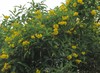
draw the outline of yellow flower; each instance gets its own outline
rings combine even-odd
[[[6,37],[5,40],[5,42],[11,42],[13,40],[9,37]]]
[[[42,72],[38,69],[37,68],[36,73],[40,73]]]
[[[53,27],[54,28],[58,29],[59,27],[59,25],[58,24],[54,24]]]
[[[61,10],[59,11],[67,11],[67,9],[65,5],[63,4],[62,4],[59,9]]]
[[[69,5],[71,1],[72,0],[66,0],[66,4]]]
[[[74,53],[72,53],[72,56],[76,58],[78,57],[78,54]]]
[[[94,10],[92,10],[91,13],[91,15],[96,15],[96,11]]]
[[[42,34],[36,34],[34,35],[38,38],[42,38]]]
[[[95,26],[98,27],[100,26],[100,23],[95,23]]]
[[[71,35],[73,33],[69,30],[65,32]]]
[[[31,39],[34,39],[36,37],[33,35],[32,34]]]
[[[73,2],[73,7],[76,7],[77,5],[76,1],[74,4]]]
[[[19,32],[18,31],[14,31],[14,35],[17,36],[19,35]]]
[[[83,55],[85,55],[87,53],[83,51],[83,52],[80,53]]]
[[[66,25],[68,23],[65,21],[61,21],[57,23],[60,25]]]
[[[41,19],[42,18],[42,14],[40,14],[34,17],[38,18],[36,19]]]
[[[49,10],[49,14],[52,15],[56,15],[55,11],[53,10]]]
[[[27,41],[23,41],[22,45],[25,46],[29,45],[30,43],[30,42],[26,40]]]
[[[40,12],[42,11],[38,10],[34,12],[36,13],[34,14],[38,14],[37,15],[42,13]]]
[[[5,19],[9,19],[11,17],[9,16],[4,16]]]
[[[70,16],[62,16],[62,20],[67,20],[69,17]]]
[[[83,4],[84,4],[83,0],[77,0],[78,3]]]
[[[76,49],[77,47],[78,46],[72,45],[72,49]]]
[[[74,61],[78,64],[80,64],[82,61],[78,59],[77,59]]]
[[[11,64],[10,66],[9,63],[5,63],[2,69],[0,70],[3,72],[4,72],[9,69],[11,68]]]
[[[0,54],[0,58],[3,59],[8,59],[9,57],[9,55],[4,53],[1,55]]]
[[[14,44],[10,44],[9,47],[14,48],[16,46]]]
[[[69,60],[71,60],[72,59],[72,55],[68,55],[67,58]]]
[[[58,33],[58,29],[54,29],[54,32],[51,34],[56,35],[58,35],[59,31]]]
[[[97,6],[98,10],[100,10],[100,6]]]
[[[74,12],[73,16],[78,16],[78,12]]]

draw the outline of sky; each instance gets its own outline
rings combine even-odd
[[[11,14],[10,13],[9,10],[13,10],[14,6],[19,5],[25,5],[26,3],[26,6],[29,6],[27,2],[31,2],[32,0],[2,0],[0,3],[0,22],[2,19],[2,14],[7,15]],[[56,6],[58,6],[62,3],[60,2],[65,2],[65,0],[45,0],[45,4],[49,7],[47,8],[52,8],[52,9]],[[43,0],[34,0],[36,2],[41,2]]]

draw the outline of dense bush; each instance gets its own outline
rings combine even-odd
[[[99,73],[100,71],[100,62],[99,64],[100,58],[100,8],[100,1],[98,0],[67,0],[66,3],[62,3],[61,6],[58,6],[53,9],[49,10],[45,9],[47,8],[45,4],[42,3],[44,2],[38,3],[34,3],[34,1],[30,2],[31,6],[27,8],[23,6],[16,6],[14,10],[15,11],[9,11],[12,13],[8,16],[3,15],[5,16],[0,27],[0,69],[1,69],[0,73],[79,73]]]

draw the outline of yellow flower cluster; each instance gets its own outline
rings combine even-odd
[[[19,36],[20,33],[18,31],[14,31],[14,35],[17,36]]]
[[[66,25],[68,23],[65,21],[61,21],[57,23],[60,25]]]
[[[58,35],[59,32],[58,31],[59,25],[58,24],[54,24],[53,26],[54,30],[53,28],[53,33],[51,34],[55,35]]]
[[[36,37],[33,35],[32,34],[31,39],[34,39]]]
[[[73,7],[76,7],[77,5],[76,1],[74,4],[73,2]]]
[[[37,15],[42,13],[40,12],[42,11],[38,10],[34,12],[36,13],[34,14],[38,14]]]
[[[14,48],[16,46],[14,44],[10,44],[9,47]]]
[[[5,42],[10,43],[12,40],[12,38],[8,37],[6,37],[5,40]]]
[[[83,0],[77,0],[78,3],[83,4],[84,4]]]
[[[78,57],[78,54],[74,53],[72,53],[72,56],[76,58]]]
[[[97,27],[100,27],[100,23],[95,23],[96,28]]]
[[[97,6],[98,10],[100,10],[100,6]]]
[[[36,10],[38,11],[35,11],[36,16],[35,17],[39,19],[43,18],[42,17],[42,14],[40,10]]]
[[[72,0],[66,0],[66,4],[69,5],[71,1]]]
[[[30,44],[30,42],[26,40],[27,41],[23,41],[22,44],[24,46],[26,46]]]
[[[80,59],[76,59],[75,61],[78,65],[79,64],[82,62]]]
[[[9,16],[4,16],[5,19],[9,19],[11,17]]]
[[[67,20],[69,17],[70,16],[62,16],[62,20]]]
[[[42,38],[43,35],[41,34],[35,34],[36,38]]]
[[[71,60],[72,59],[72,55],[68,55],[67,58],[69,60]]]
[[[94,10],[92,10],[91,13],[91,15],[96,15],[96,11]]]
[[[80,53],[83,55],[85,55],[87,53],[83,51],[83,52]]]
[[[8,59],[9,57],[9,55],[4,53],[0,55],[0,58],[3,59]]]
[[[64,11],[64,12],[68,11],[68,10],[64,4],[62,4],[59,9],[61,10],[59,11]]]
[[[56,15],[55,11],[53,10],[49,10],[49,15]]]
[[[72,49],[76,49],[78,47],[76,45],[72,45]]]
[[[40,73],[42,72],[38,69],[37,68],[36,73]]]
[[[78,12],[74,12],[73,16],[78,16]]]
[[[1,71],[4,72],[10,69],[11,67],[12,66],[8,64],[10,63],[5,63],[3,69],[2,67]]]

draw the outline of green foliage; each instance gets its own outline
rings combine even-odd
[[[46,9],[47,7],[43,2],[39,3],[35,3],[34,1],[30,2],[31,5],[28,9],[24,6],[16,6],[13,11],[9,11],[11,12],[10,16],[5,16],[4,14],[4,18],[0,27],[0,73],[51,73],[89,73],[100,72],[100,64],[99,66],[100,57],[99,59],[100,53],[100,1],[98,0],[88,0],[90,1],[84,0],[67,0],[66,3],[62,3],[60,7],[55,7],[54,9],[48,10]]]

